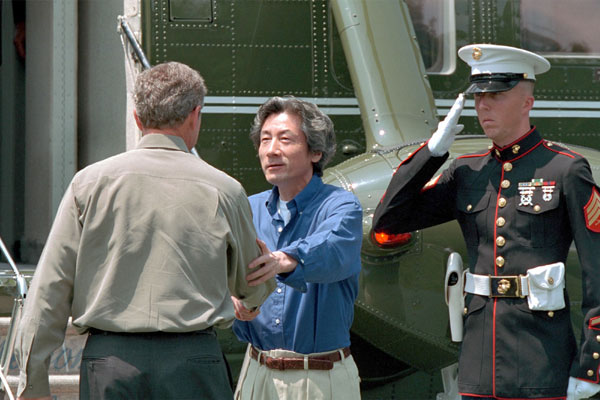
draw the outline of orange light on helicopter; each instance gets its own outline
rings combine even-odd
[[[377,232],[373,231],[371,236],[374,242],[380,247],[395,247],[407,244],[412,238],[412,233],[390,234],[383,232]]]

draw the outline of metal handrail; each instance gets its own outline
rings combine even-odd
[[[148,69],[152,67],[140,45],[134,35],[134,34],[129,25],[123,16],[119,16],[119,25],[122,33],[124,34],[132,48],[136,56],[142,65],[144,69]]]
[[[17,328],[21,317],[24,303],[27,293],[27,283],[25,277],[21,274],[16,265],[4,243],[0,236],[0,249],[14,272],[16,281],[16,296],[14,300],[13,309],[11,315],[11,320],[0,359],[0,375],[5,378],[9,372],[10,363],[13,353],[15,344]],[[12,400],[13,397],[11,391],[7,384],[6,379],[2,379],[3,385],[0,385],[0,391],[5,391]]]

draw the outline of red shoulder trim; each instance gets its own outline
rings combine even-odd
[[[548,146],[546,141],[543,141],[543,146],[547,149],[556,153],[561,154],[567,156],[571,158],[575,158],[575,156],[571,154],[567,153],[563,151],[558,150],[550,146]],[[570,149],[569,151],[571,151]]]
[[[472,158],[483,157],[489,155],[491,152],[491,150],[488,150],[487,152],[479,154],[470,154],[464,155],[457,157],[457,159],[468,158]]]

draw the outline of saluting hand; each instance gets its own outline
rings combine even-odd
[[[460,93],[445,119],[438,124],[438,128],[433,134],[428,143],[428,147],[432,155],[438,157],[446,154],[453,142],[456,134],[462,131],[465,126],[457,123],[465,103],[465,98],[463,93]]]
[[[280,251],[271,252],[263,241],[257,238],[257,243],[261,251],[262,255],[253,260],[248,266],[251,269],[257,269],[246,276],[249,286],[256,286],[268,280],[278,274],[289,272],[294,270],[298,263],[296,260],[285,253]]]

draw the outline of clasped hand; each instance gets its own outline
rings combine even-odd
[[[263,241],[259,239],[256,239],[262,254],[251,262],[248,266],[253,271],[246,277],[249,286],[256,286],[274,277],[275,275],[293,271],[298,263],[294,258],[281,251],[277,251],[271,252]]]
[[[296,260],[285,253],[280,251],[271,252],[263,241],[257,238],[257,243],[261,251],[261,255],[252,261],[247,268],[254,270],[246,277],[249,286],[256,286],[272,278],[277,274],[293,271],[298,264]],[[231,299],[234,306],[235,316],[238,320],[247,321],[253,320],[260,312],[260,308],[250,309],[246,308],[240,300],[232,296]]]

